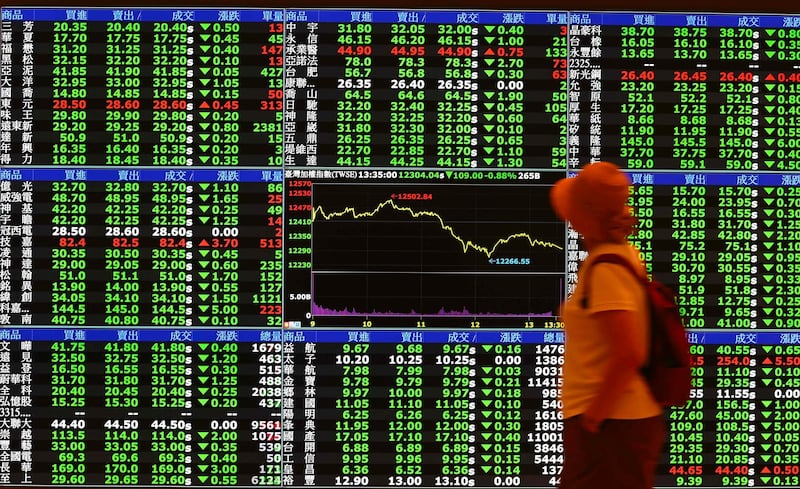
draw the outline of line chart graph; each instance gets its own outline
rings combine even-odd
[[[312,220],[313,251],[312,266],[315,271],[346,271],[377,272],[403,271],[420,273],[435,272],[550,272],[563,273],[564,251],[558,243],[563,241],[564,226],[553,214],[548,202],[549,187],[544,185],[446,185],[428,184],[402,185],[316,184],[314,188]]]
[[[562,296],[565,257],[563,246],[564,224],[553,215],[548,199],[549,185],[476,184],[393,184],[323,183],[313,187],[311,280],[312,312],[314,316],[365,316],[388,317],[418,316],[459,317],[469,316],[516,317],[553,316]]]
[[[471,249],[484,254],[491,259],[499,247],[506,244],[515,239],[526,239],[532,249],[538,246],[559,249],[563,249],[558,244],[533,238],[530,234],[523,232],[516,233],[497,239],[491,247],[483,246],[457,235],[452,226],[445,223],[441,215],[436,212],[425,210],[415,210],[409,206],[399,205],[394,199],[390,198],[378,204],[372,211],[357,212],[354,207],[348,207],[341,211],[327,212],[320,206],[315,206],[311,220],[316,221],[319,216],[326,220],[331,220],[349,215],[353,220],[373,217],[387,206],[399,212],[407,213],[412,218],[430,218],[438,222],[442,229],[450,234],[454,239],[460,243],[465,253]]]

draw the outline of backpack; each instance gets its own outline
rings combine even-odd
[[[591,265],[599,263],[614,263],[622,266],[639,279],[645,289],[650,311],[650,337],[649,362],[640,369],[655,399],[663,406],[683,407],[689,398],[692,383],[690,349],[686,330],[676,302],[676,296],[670,288],[660,282],[641,276],[628,260],[617,254],[603,254],[592,261]],[[582,307],[587,308],[588,286],[582,301]]]

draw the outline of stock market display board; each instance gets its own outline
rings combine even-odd
[[[0,486],[177,486],[556,487],[564,456],[558,392],[564,341],[557,310],[572,291],[583,252],[577,234],[553,215],[547,199],[550,186],[589,161],[610,160],[626,169],[635,185],[630,200],[641,222],[634,240],[652,273],[675,288],[691,334],[695,381],[689,405],[667,412],[669,431],[657,478],[658,487],[797,487],[800,483],[800,89],[800,16],[637,12],[151,8],[2,8],[0,78]]]

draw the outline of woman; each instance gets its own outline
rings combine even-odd
[[[579,270],[575,291],[561,309],[565,332],[565,355],[562,373],[562,392],[565,458],[560,485],[560,489],[651,489],[665,431],[661,406],[652,396],[639,370],[646,361],[649,338],[648,312],[645,291],[638,279],[623,265],[601,262],[591,267],[592,260],[602,254],[619,254],[632,262],[642,275],[646,273],[636,250],[626,239],[634,230],[636,220],[627,204],[630,183],[627,176],[613,163],[598,162],[584,166],[576,177],[563,179],[552,188],[551,203],[558,216],[567,221],[580,234],[588,256]]]

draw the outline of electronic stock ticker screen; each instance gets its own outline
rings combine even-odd
[[[556,487],[563,459],[558,393],[563,337],[557,315],[560,302],[571,292],[583,253],[576,234],[555,218],[547,203],[550,185],[588,161],[604,159],[622,164],[636,185],[630,199],[641,221],[636,241],[652,272],[676,289],[692,335],[696,380],[689,405],[667,412],[669,431],[657,478],[658,487],[797,487],[800,476],[800,16],[529,11],[213,9],[3,8],[0,75],[0,484],[11,486],[181,486]]]

